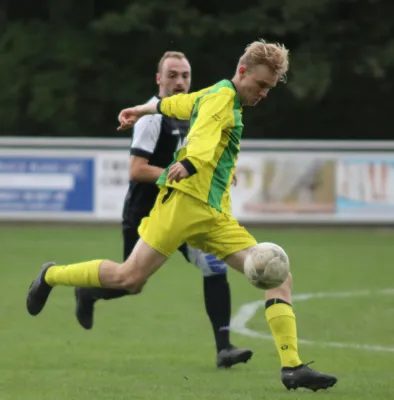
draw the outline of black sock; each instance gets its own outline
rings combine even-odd
[[[223,349],[231,347],[229,336],[229,329],[231,314],[231,305],[230,288],[228,283],[226,274],[220,274],[207,277],[204,277],[204,294],[206,310],[211,322],[214,332],[217,350],[218,352]]]
[[[96,288],[90,287],[92,288],[83,288],[84,295],[89,296],[97,300],[101,299],[108,300],[119,298],[132,294],[128,291],[123,289],[101,288]]]

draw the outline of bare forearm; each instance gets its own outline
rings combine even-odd
[[[141,113],[141,115],[149,115],[156,114],[157,112],[157,105],[159,101],[159,100],[155,98],[153,99],[147,103],[140,106],[138,106]]]
[[[137,182],[155,183],[163,172],[164,170],[165,169],[159,167],[148,165],[143,165],[136,168],[130,168],[130,179]]]

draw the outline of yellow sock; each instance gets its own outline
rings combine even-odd
[[[91,261],[63,266],[53,266],[48,269],[45,275],[45,281],[51,286],[61,285],[64,286],[91,287],[100,287],[102,286],[99,279],[99,273],[98,275],[99,266],[103,260],[94,260]]]
[[[282,367],[295,367],[303,363],[298,356],[297,339],[297,332],[295,315],[291,306],[286,303],[275,303],[275,302],[266,308],[266,318],[275,341],[276,347],[280,357]]]

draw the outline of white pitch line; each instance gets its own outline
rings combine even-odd
[[[237,313],[233,318],[231,322],[231,329],[232,331],[246,336],[268,340],[272,340],[272,335],[264,332],[257,332],[247,328],[247,324],[254,316],[259,308],[265,306],[265,301],[263,300],[253,302],[241,306]],[[394,295],[394,288],[374,291],[369,290],[342,292],[325,292],[298,294],[292,296],[293,302],[305,301],[313,299],[334,298],[332,299],[343,298],[347,298],[378,295],[384,296],[387,295]],[[352,343],[330,342],[319,342],[301,339],[297,340],[300,344],[313,345],[317,345],[325,347],[343,348],[379,352],[394,352],[394,347],[388,347],[377,345],[373,345]]]

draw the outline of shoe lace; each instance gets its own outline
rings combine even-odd
[[[308,366],[314,363],[314,361],[311,361],[305,364],[303,365]]]

